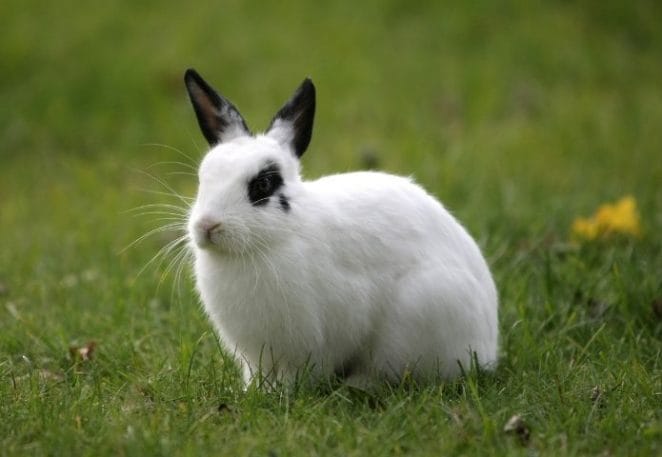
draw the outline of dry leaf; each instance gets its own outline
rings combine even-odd
[[[523,446],[529,443],[530,437],[530,430],[520,415],[513,415],[507,422],[504,427],[504,432],[510,434],[517,436]]]
[[[83,361],[83,362],[91,360],[93,356],[97,343],[94,341],[90,341],[85,345],[81,347],[73,346],[72,345],[69,349],[70,354],[74,362]]]
[[[596,385],[591,392],[591,400],[596,407],[600,408],[604,408],[606,404],[605,392],[600,386]]]
[[[599,400],[602,395],[602,389],[598,386],[594,386],[591,392],[591,400],[594,402]]]

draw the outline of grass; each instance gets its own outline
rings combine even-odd
[[[155,2],[108,1],[101,5],[7,0],[2,4],[0,153],[0,455],[658,455],[662,450],[662,321],[651,305],[662,298],[662,60],[662,10],[657,2],[417,2],[381,1],[316,3],[304,1],[178,5]],[[432,386],[395,385],[371,396],[340,386],[267,392],[241,389],[236,368],[221,351],[185,275],[177,283],[164,263],[139,271],[174,234],[160,233],[126,251],[121,249],[160,222],[126,211],[149,203],[176,202],[149,174],[167,181],[179,194],[193,196],[196,178],[181,173],[186,167],[161,162],[199,160],[205,149],[182,85],[183,70],[192,65],[238,105],[251,126],[262,128],[303,77],[311,74],[318,88],[318,112],[312,145],[304,157],[305,174],[310,177],[363,167],[369,155],[385,170],[412,175],[447,204],[481,242],[500,289],[501,363],[495,373],[472,374],[456,382]],[[644,229],[641,238],[620,238],[577,245],[568,244],[570,222],[628,193],[637,199]],[[97,344],[90,361],[69,353],[91,341]],[[504,433],[504,425],[514,414],[523,417],[520,433]]]

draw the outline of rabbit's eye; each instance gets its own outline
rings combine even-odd
[[[257,206],[265,205],[269,202],[269,197],[274,194],[277,189],[283,185],[283,180],[278,167],[274,164],[269,164],[259,172],[248,184],[248,196],[252,205]]]
[[[261,193],[264,194],[269,194],[270,191],[272,186],[272,181],[270,177],[268,176],[264,176],[257,181],[256,186],[257,190]]]

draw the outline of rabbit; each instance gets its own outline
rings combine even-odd
[[[337,377],[352,386],[365,386],[380,382],[396,383],[407,377],[422,382],[454,379],[477,363],[488,370],[496,365],[498,340],[497,293],[488,265],[475,241],[445,207],[410,178],[373,171],[336,174],[305,182],[300,175],[300,159],[310,144],[316,105],[316,91],[312,81],[306,77],[288,102],[276,113],[265,133],[253,135],[235,105],[214,90],[194,69],[188,69],[183,78],[201,130],[211,148],[199,164],[199,189],[189,212],[187,229],[194,260],[194,278],[201,301],[224,347],[240,363],[245,384],[259,379],[288,384],[295,382],[304,370],[316,379]]]

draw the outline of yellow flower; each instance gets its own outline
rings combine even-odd
[[[574,238],[586,239],[591,240],[596,238],[598,234],[598,227],[596,223],[592,219],[582,218],[578,218],[573,222],[571,230]]]
[[[590,218],[578,218],[573,222],[571,230],[574,239],[593,240],[597,238],[603,238],[615,234],[621,234],[640,237],[641,232],[640,219],[635,200],[632,196],[626,196],[612,204],[604,204],[600,206],[594,215]]]

